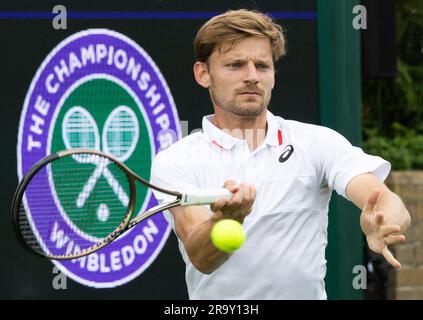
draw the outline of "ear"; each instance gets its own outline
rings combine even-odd
[[[194,65],[194,73],[195,79],[199,85],[200,85],[205,88],[209,88],[210,84],[209,66],[205,63],[197,61]]]

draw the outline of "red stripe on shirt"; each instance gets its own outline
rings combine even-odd
[[[224,148],[214,140],[211,142],[211,143],[217,146],[222,149]]]
[[[281,130],[278,130],[278,139],[279,145],[282,145],[283,141],[282,133]]]

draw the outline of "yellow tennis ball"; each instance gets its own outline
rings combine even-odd
[[[214,246],[218,249],[225,252],[231,252],[236,250],[240,248],[243,244],[245,240],[245,234],[242,225],[238,221],[230,219],[221,220],[214,225],[211,231],[211,240]]]

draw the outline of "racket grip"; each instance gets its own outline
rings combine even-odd
[[[202,189],[191,191],[186,192],[182,194],[181,202],[181,206],[200,205],[204,205],[213,203],[220,199],[224,198],[228,200],[232,198],[233,193],[228,190],[229,189],[223,188],[217,189]]]

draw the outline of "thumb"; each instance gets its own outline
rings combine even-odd
[[[371,213],[373,212],[378,199],[380,194],[380,191],[376,189],[375,189],[373,190],[372,190],[364,206],[362,211],[365,213]]]

